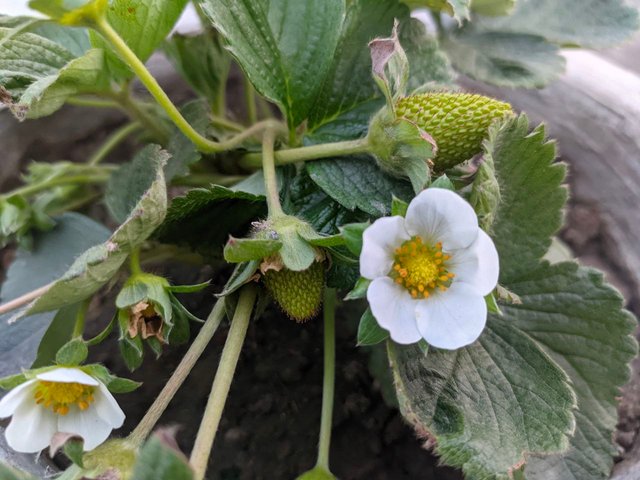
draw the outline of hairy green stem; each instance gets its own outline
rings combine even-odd
[[[140,263],[140,247],[134,247],[131,252],[129,259],[131,276],[138,275],[142,273],[142,269]]]
[[[78,310],[76,317],[72,334],[72,338],[81,338],[84,332],[85,325],[86,321],[86,316],[90,303],[91,299],[90,298],[84,301],[83,301]]]
[[[131,123],[123,126],[114,132],[96,152],[91,156],[87,162],[88,165],[96,165],[103,161],[114,149],[132,133],[141,128],[140,123]]]
[[[244,126],[223,117],[213,115],[211,119],[211,126],[222,128],[228,130],[237,132],[241,132],[245,130]]]
[[[247,330],[257,295],[257,288],[253,285],[248,285],[242,288],[225,345],[221,357],[205,410],[190,458],[190,462],[195,472],[194,480],[201,480],[205,478],[206,469],[225,404]]]
[[[103,166],[105,173],[96,173],[92,175],[75,175],[56,178],[38,183],[24,186],[2,195],[2,196],[7,197],[17,195],[28,196],[54,187],[68,185],[93,184],[99,184],[107,182],[110,177],[110,173],[113,169],[111,167]]]
[[[368,152],[369,146],[367,137],[356,140],[322,144],[277,151],[275,153],[275,163],[278,165],[284,165],[302,161],[313,160],[337,156],[351,155]],[[255,168],[260,166],[262,162],[262,157],[260,153],[245,154],[240,161],[241,166],[247,168]]]
[[[138,446],[142,444],[148,436],[187,377],[209,343],[225,315],[224,301],[219,299],[183,358],[170,378],[143,418],[127,438],[135,445]]]
[[[318,450],[318,456],[317,465],[322,467],[329,471],[329,456],[332,425],[335,383],[335,321],[336,293],[335,289],[329,288],[325,288],[324,299],[324,368],[321,422]]]
[[[280,201],[275,166],[274,154],[275,132],[273,129],[269,129],[264,132],[262,148],[262,162],[265,186],[268,210],[269,216],[284,215]]]

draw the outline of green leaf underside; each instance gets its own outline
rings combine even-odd
[[[511,325],[508,319],[492,317],[479,341],[468,347],[452,352],[433,349],[425,356],[418,346],[402,347],[389,342],[389,353],[394,373],[400,408],[403,414],[421,435],[435,435],[437,442],[435,449],[445,463],[458,466],[471,478],[507,480],[508,471],[524,460],[525,452],[555,452],[565,450],[575,425],[573,411],[575,399],[566,375],[529,337]]]
[[[204,253],[212,253],[219,254],[229,235],[240,237],[246,233],[251,222],[266,215],[266,206],[264,197],[241,191],[234,191],[224,187],[214,185],[208,188],[198,188],[190,190],[186,196],[174,199],[169,207],[166,220],[155,236],[163,242],[181,245],[186,244]]]
[[[476,23],[481,30],[514,33],[526,33],[543,37],[552,42],[562,45],[598,48],[608,47],[626,40],[639,29],[638,11],[623,0],[564,0],[560,3],[556,0],[518,0],[512,15],[495,18],[480,18]]]
[[[115,0],[110,3],[107,15],[109,23],[141,61],[145,62],[170,32],[187,4],[187,0]],[[105,49],[106,64],[110,74],[116,78],[126,79],[134,76],[131,71],[98,33],[90,31],[91,44],[95,47]]]
[[[78,255],[88,248],[107,239],[110,232],[101,225],[88,218],[76,213],[67,213],[56,219],[56,225],[53,230],[35,235],[33,251],[18,250],[16,257],[7,272],[7,279],[2,287],[1,302],[7,301],[53,281],[64,273]],[[38,346],[55,314],[54,312],[37,315],[13,324],[6,323],[11,314],[0,317],[0,376],[17,372],[24,368],[29,368],[36,357],[36,350],[40,354]],[[54,358],[56,349],[54,344],[49,358]],[[65,340],[60,339],[55,342],[61,347]]]
[[[112,216],[117,222],[124,223],[142,196],[151,187],[156,177],[158,161],[164,164],[170,159],[168,152],[160,151],[158,146],[148,145],[136,154],[130,162],[124,164],[110,177],[105,194],[105,201]]]
[[[461,72],[475,79],[498,86],[531,88],[545,86],[564,72],[565,60],[559,53],[559,48],[539,36],[520,33],[498,32],[479,32],[474,26],[470,25],[447,37],[442,41],[442,46],[449,55],[454,66]]]
[[[637,322],[630,313],[622,309],[623,300],[619,293],[605,283],[602,274],[592,269],[583,268],[572,262],[565,262],[555,265],[544,265],[509,284],[509,288],[521,297],[523,305],[501,305],[502,310],[507,319],[537,342],[569,375],[578,398],[577,430],[567,454],[530,458],[525,472],[527,480],[603,480],[609,477],[615,453],[612,442],[612,435],[617,422],[617,398],[620,394],[619,388],[630,378],[628,364],[637,352],[637,345],[632,335]]]
[[[38,22],[31,25],[26,31],[48,39],[63,47],[75,57],[80,57],[91,47],[87,30],[83,28],[71,28],[50,22],[44,22],[40,19],[24,16],[14,17],[4,16],[0,18],[0,28],[20,28],[27,23]]]
[[[33,33],[20,33],[13,36],[10,28],[0,28],[0,81],[0,85],[9,92],[12,98],[9,104],[14,114],[19,118],[36,118],[50,114],[62,106],[68,97],[75,94],[103,90],[106,84],[102,73],[103,63],[103,51],[96,49],[90,50],[79,57],[55,41]]]
[[[150,146],[156,151],[156,176],[154,182],[141,198],[127,219],[111,236],[107,241],[84,252],[67,271],[47,292],[32,303],[21,315],[30,315],[59,308],[86,299],[111,279],[117,272],[133,248],[137,247],[147,240],[164,219],[167,208],[167,196],[163,168],[164,153],[156,146]]]

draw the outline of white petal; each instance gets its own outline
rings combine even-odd
[[[454,282],[448,290],[433,296],[419,303],[416,309],[417,327],[426,341],[431,345],[438,348],[453,350],[471,344],[478,338],[485,326],[487,317],[487,308],[484,298],[472,287],[466,284]]]
[[[476,238],[479,230],[477,217],[471,205],[457,194],[449,190],[437,188],[430,188],[423,191],[410,202],[407,212],[405,226],[410,235],[418,235],[429,241],[443,243],[443,250],[449,251],[469,246]]]
[[[25,382],[14,388],[3,397],[0,401],[0,418],[11,417],[20,404],[29,399],[29,397],[33,395],[32,387],[37,380],[30,380]]]
[[[30,402],[23,402],[14,412],[11,422],[5,432],[6,439],[9,446],[16,451],[26,453],[36,453],[48,446],[52,437],[56,432],[56,415],[50,410]]]
[[[363,232],[363,244],[360,259],[360,273],[362,277],[372,280],[387,275],[392,268],[394,252],[397,247],[410,238],[405,229],[404,225],[405,221],[402,217],[396,216],[392,217],[384,217],[377,220]]]
[[[98,386],[99,382],[94,378],[77,368],[72,368],[60,367],[37,375],[36,378],[42,380],[63,383],[77,383],[92,386]]]
[[[101,419],[115,429],[121,427],[125,419],[125,415],[115,399],[104,384],[100,383],[98,391],[94,393],[95,401],[91,408],[95,408],[97,413]]]
[[[76,434],[82,437],[84,441],[84,451],[92,450],[105,441],[109,436],[113,428],[110,424],[101,419],[96,409],[91,406],[83,411],[74,406],[67,415],[58,417],[58,431],[66,433]]]
[[[458,250],[452,253],[452,257],[450,261],[450,271],[456,275],[454,282],[463,282],[472,286],[483,296],[489,294],[495,287],[498,281],[499,273],[499,259],[497,250],[491,238],[484,231],[480,230],[478,236],[475,242],[467,248]]]
[[[382,277],[373,281],[367,290],[367,296],[373,315],[381,327],[389,331],[392,339],[399,344],[409,344],[418,342],[422,337],[416,326],[415,308],[418,301],[411,298],[410,294],[402,287],[398,285],[389,277]]]

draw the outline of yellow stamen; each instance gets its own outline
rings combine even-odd
[[[395,249],[394,263],[389,275],[397,284],[406,288],[412,297],[418,299],[424,299],[437,290],[444,291],[449,287],[453,276],[448,270],[446,262],[452,257],[442,252],[442,245],[441,241],[435,244],[425,243],[421,237],[415,236]]]
[[[74,405],[82,410],[86,410],[94,400],[93,394],[95,387],[74,382],[58,382],[39,380],[34,395],[37,404],[41,405],[45,408],[50,409],[55,413],[63,416],[68,414],[70,410]]]

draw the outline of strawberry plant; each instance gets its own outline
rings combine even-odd
[[[0,344],[0,387],[8,391],[0,400],[0,418],[9,418],[4,434],[10,448],[27,453],[62,450],[72,463],[59,479],[204,479],[228,393],[250,322],[267,308],[279,308],[303,330],[312,322],[324,322],[324,389],[316,464],[299,479],[334,479],[329,458],[333,405],[334,393],[336,308],[342,300],[361,306],[354,344],[382,355],[400,413],[442,460],[471,479],[604,480],[611,470],[618,389],[626,382],[637,347],[633,337],[636,321],[600,273],[570,259],[552,264],[547,255],[562,224],[567,195],[566,170],[544,128],[498,100],[461,91],[454,81],[458,73],[499,86],[534,88],[549,84],[563,72],[562,46],[605,47],[623,41],[638,29],[638,13],[620,0],[193,0],[31,0],[34,17],[0,17],[0,99],[19,122],[51,115],[68,104],[85,108],[118,109],[128,117],[84,163],[44,158],[30,164],[19,187],[0,195],[0,244],[18,249],[2,289]],[[115,439],[111,434],[126,418],[117,401],[120,394],[137,395],[138,382],[115,376],[103,364],[87,362],[92,348],[115,343],[125,365],[134,372],[151,353],[157,361],[175,345],[190,344],[184,358],[137,427]],[[171,429],[154,427],[213,336],[220,334],[225,317],[231,321],[214,378],[206,409],[192,413],[202,419],[189,459],[178,450]],[[184,297],[211,287],[209,282],[181,286],[151,271],[150,262],[185,258],[214,267],[216,288],[207,318],[200,319],[183,304]],[[155,51],[167,55],[196,98],[177,106],[145,64]],[[190,36],[170,33],[188,4],[199,16],[202,30]],[[112,318],[95,337],[86,333],[95,297],[110,299],[101,305]],[[230,113],[227,85],[241,78],[246,103],[241,116]],[[113,149],[129,138],[139,147],[134,157],[111,163]],[[0,478],[30,478],[27,474],[0,464]],[[92,205],[106,205],[109,220],[90,215]],[[412,8],[430,14],[427,24],[411,16]]]

